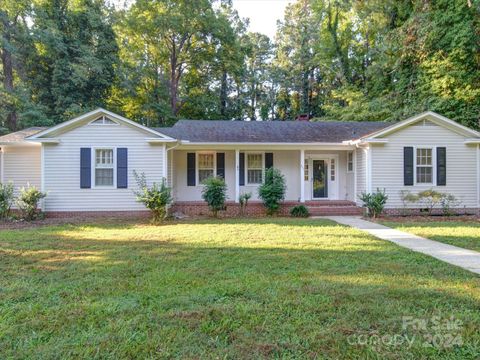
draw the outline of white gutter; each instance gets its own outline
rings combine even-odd
[[[155,138],[145,138],[145,142],[146,141],[149,143],[171,143],[179,141],[175,139],[171,139]]]
[[[60,143],[60,139],[56,138],[46,138],[30,139],[26,138],[25,141],[25,142],[36,143],[43,143],[52,144],[56,144]]]
[[[480,139],[477,139],[474,138],[470,139],[466,139],[464,142],[464,144],[469,145],[480,144]]]
[[[205,145],[208,146],[213,145],[230,146],[266,146],[270,145],[279,146],[340,146],[349,146],[354,145],[346,142],[335,143],[317,142],[296,143],[294,142],[232,142],[191,142],[187,140],[181,140],[180,143],[181,145],[196,146],[201,146]]]

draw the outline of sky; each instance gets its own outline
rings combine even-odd
[[[276,21],[283,19],[284,11],[287,5],[293,2],[293,0],[233,0],[232,2],[234,7],[242,18],[250,18],[250,23],[249,30],[253,32],[259,32],[268,36],[273,40],[276,30]]]

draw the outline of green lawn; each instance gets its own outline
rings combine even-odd
[[[72,225],[0,232],[0,358],[253,358],[265,357],[288,358],[477,358],[480,351],[480,277],[431,258],[373,238],[358,231],[321,220],[267,219],[251,220],[203,221],[157,226],[132,224],[114,225]],[[402,320],[405,315],[424,321],[436,316],[443,321],[454,318],[462,323],[455,331],[433,330],[430,320],[427,329],[402,328]],[[363,345],[363,338],[374,342],[377,336],[393,336],[414,338],[411,348],[406,343],[395,345],[386,340],[377,344]],[[460,336],[463,344],[445,348],[447,335]],[[434,347],[427,346],[431,336],[440,334],[435,343]]]
[[[457,221],[429,222],[421,222],[407,221],[400,223],[396,222],[382,221],[384,225],[397,228],[397,229],[411,233],[434,240],[472,250],[480,251],[480,221],[474,221],[465,222]]]

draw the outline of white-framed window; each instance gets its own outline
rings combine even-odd
[[[198,175],[197,173],[198,180],[197,184],[202,184],[206,179],[215,176],[215,153],[212,152],[208,153],[201,152],[203,153],[197,153],[197,163]]]
[[[91,125],[118,125],[118,123],[108,117],[104,115],[103,115],[90,122]]]
[[[308,181],[309,179],[309,160],[307,159],[305,159],[304,164],[304,181]]]
[[[348,152],[347,155],[347,172],[353,172],[354,170],[354,153],[352,152]]]
[[[95,150],[95,158],[94,165],[95,163],[94,176],[94,183],[96,187],[114,187],[114,171],[115,167],[114,150],[113,148],[99,148]]]
[[[433,148],[429,148],[425,147],[421,148],[416,148],[415,160],[416,178],[416,184],[433,184],[434,174],[434,170],[433,165],[434,161],[433,156]]]
[[[247,164],[246,168],[247,174],[247,184],[261,184],[263,180],[264,164],[263,153],[247,153]]]

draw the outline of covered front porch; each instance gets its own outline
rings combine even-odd
[[[184,144],[168,150],[168,177],[175,203],[179,204],[203,202],[201,195],[203,186],[201,181],[210,176],[224,176],[228,188],[227,193],[229,202],[233,204],[238,203],[240,195],[244,193],[251,193],[251,203],[259,202],[258,187],[263,182],[265,169],[272,166],[280,170],[285,177],[287,189],[285,198],[285,202],[291,204],[303,203],[311,207],[350,205],[355,205],[356,197],[356,177],[355,148],[350,145],[322,146],[295,148],[283,146],[256,146],[250,145],[236,146],[191,146]]]

